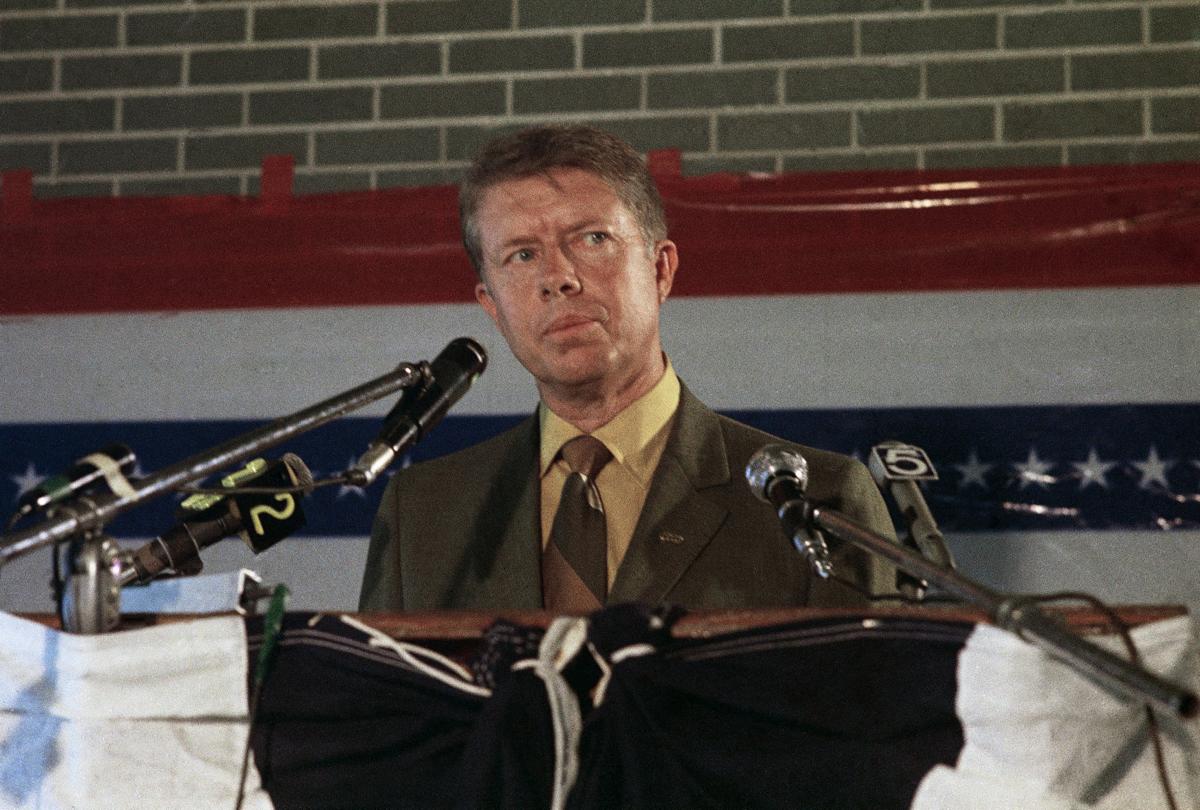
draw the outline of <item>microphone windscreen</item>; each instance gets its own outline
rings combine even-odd
[[[745,476],[752,492],[760,500],[769,501],[768,488],[774,478],[780,475],[787,475],[795,480],[801,493],[806,489],[808,481],[808,466],[805,457],[792,447],[782,444],[769,444],[759,449],[751,458],[745,470]]]

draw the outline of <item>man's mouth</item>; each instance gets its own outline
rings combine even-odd
[[[557,317],[548,325],[543,334],[547,336],[557,336],[566,335],[583,329],[596,322],[594,318],[576,314],[570,314]]]

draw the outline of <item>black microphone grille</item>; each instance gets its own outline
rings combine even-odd
[[[487,352],[479,342],[470,337],[460,337],[451,341],[434,361],[447,360],[462,368],[467,370],[474,376],[482,373],[487,368]]]
[[[785,444],[770,444],[762,447],[750,458],[745,470],[745,476],[752,492],[759,500],[768,501],[767,488],[771,480],[780,474],[789,475],[797,481],[801,490],[806,489],[808,481],[808,465],[803,455],[793,447]]]

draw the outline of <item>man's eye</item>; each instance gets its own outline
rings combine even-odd
[[[532,250],[525,248],[527,249],[521,249],[513,253],[510,258],[510,261],[523,262],[527,262],[532,260],[534,255]]]
[[[602,243],[608,239],[608,233],[597,231],[595,232],[590,232],[585,235],[586,242],[591,245],[597,245]]]

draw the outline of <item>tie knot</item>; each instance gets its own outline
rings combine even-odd
[[[581,473],[590,480],[602,469],[612,457],[611,453],[601,440],[589,435],[582,435],[572,439],[564,444],[561,449],[561,455],[573,472]]]

